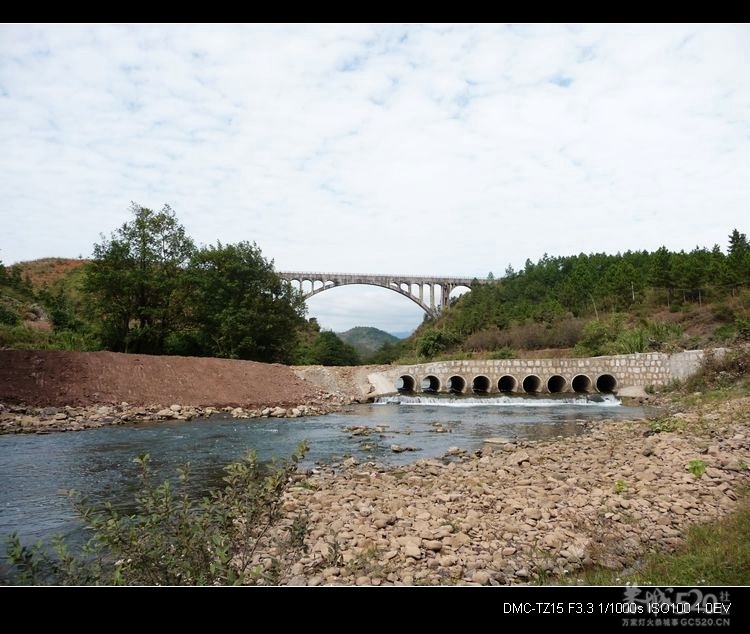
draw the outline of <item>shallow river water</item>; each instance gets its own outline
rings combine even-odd
[[[250,449],[254,449],[261,460],[288,457],[303,440],[310,444],[302,466],[306,468],[334,467],[346,458],[393,467],[425,458],[444,458],[453,447],[469,453],[479,451],[488,439],[497,438],[538,440],[583,433],[582,422],[607,419],[642,419],[654,413],[649,408],[625,406],[612,395],[558,397],[389,397],[372,404],[356,405],[341,413],[293,419],[234,419],[225,415],[185,422],[173,422],[105,427],[77,432],[0,435],[0,537],[17,531],[23,543],[31,543],[57,534],[70,535],[80,529],[78,521],[64,490],[77,490],[96,504],[108,500],[122,509],[131,508],[137,473],[134,457],[148,453],[159,480],[174,477],[179,466],[190,463],[191,482],[197,495],[219,484],[225,465],[242,457]]]

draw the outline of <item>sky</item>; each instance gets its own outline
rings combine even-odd
[[[253,242],[276,270],[485,278],[551,256],[667,249],[677,251],[719,245],[725,253],[733,228],[750,234],[750,27],[746,24],[171,24],[16,24],[0,24],[0,260],[6,265],[45,257],[88,258],[97,244],[132,218],[131,202],[159,211],[168,204],[197,245]],[[376,286],[341,286],[308,299],[308,313],[326,330],[342,332],[356,326],[373,326],[405,337],[423,321],[424,311],[406,297]]]

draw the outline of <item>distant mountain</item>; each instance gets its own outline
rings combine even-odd
[[[391,332],[390,334],[394,336],[397,340],[406,339],[412,334],[413,334],[413,331],[403,331],[401,332]]]
[[[347,331],[336,334],[341,340],[355,348],[360,357],[365,358],[370,356],[381,348],[384,343],[395,343],[400,339],[388,333],[373,327],[355,327]]]

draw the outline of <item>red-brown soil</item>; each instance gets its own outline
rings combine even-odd
[[[46,286],[52,287],[63,278],[71,271],[86,263],[88,260],[78,259],[50,258],[41,258],[43,259],[21,262],[16,264],[20,269],[22,279],[28,277],[34,289],[38,290]]]
[[[321,388],[298,377],[289,366],[238,360],[98,352],[75,352],[24,350],[0,350],[0,402],[33,406],[82,406],[100,403],[105,404],[126,402],[132,405],[149,406],[153,405],[232,406],[252,408],[266,406],[292,406],[312,402],[321,396]]]

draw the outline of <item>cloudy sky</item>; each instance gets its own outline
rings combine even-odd
[[[454,24],[141,25],[5,24],[0,25],[0,259],[5,265],[43,257],[90,257],[93,245],[130,219],[131,201],[156,210],[168,203],[196,244],[254,242],[279,272],[290,270],[483,278],[543,257],[591,253],[726,246],[732,229],[750,232],[750,25]],[[422,321],[422,309],[401,295],[371,286],[344,286],[310,298],[307,314],[337,333],[355,326],[374,326],[390,332],[409,333]]]

